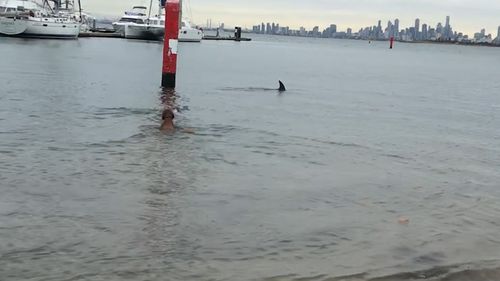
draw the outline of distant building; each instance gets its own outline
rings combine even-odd
[[[318,37],[320,36],[319,27],[320,26],[315,26],[312,31],[312,36],[314,37]]]
[[[393,25],[391,21],[388,21],[387,26],[384,33],[384,38],[389,38],[393,36]]]
[[[428,37],[428,28],[427,24],[423,24],[422,27],[421,40],[426,40],[430,39]]]
[[[307,34],[306,29],[304,27],[300,27],[299,34],[299,36],[306,36]]]
[[[450,16],[447,16],[446,19],[446,21],[442,36],[444,40],[450,40],[452,36],[452,30],[450,24]]]
[[[428,40],[436,40],[436,29],[432,28],[429,28],[428,33]]]
[[[271,34],[272,30],[271,25],[270,23],[267,23],[266,28],[266,34]]]
[[[437,27],[436,28],[436,34],[435,36],[437,40],[442,39],[440,38],[444,35],[443,34],[444,29],[441,23],[438,23]]]
[[[415,21],[415,27],[414,36],[414,40],[420,40],[420,20],[418,17]]]
[[[330,26],[323,31],[322,37],[326,38],[330,38],[335,37],[335,35],[337,32],[337,26],[335,24],[331,24]]]
[[[395,19],[394,24],[394,35],[396,39],[399,39],[400,37],[399,33],[400,31],[400,23],[399,19]]]
[[[265,33],[265,25],[263,22],[261,25],[260,33],[263,34]]]
[[[379,20],[376,29],[375,35],[376,39],[382,39],[382,36],[383,32],[382,27],[381,20]]]
[[[479,42],[483,40],[486,34],[484,33],[486,32],[484,28],[482,29],[481,30],[481,31],[474,34],[474,40],[477,42]]]
[[[331,24],[330,27],[331,30],[330,30],[333,34],[336,33],[337,33],[337,25],[333,24]]]
[[[496,43],[500,45],[500,25],[498,28],[496,40]]]
[[[408,41],[411,41],[416,40],[416,28],[414,27],[410,27],[407,31],[407,33],[406,31],[408,37],[407,38]]]

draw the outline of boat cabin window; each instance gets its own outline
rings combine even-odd
[[[140,24],[144,24],[144,21],[142,19],[130,18],[121,18],[119,22],[127,22]]]
[[[8,8],[7,7],[6,12],[15,12],[16,10],[16,8]]]
[[[0,13],[5,12],[6,8],[7,7],[0,6]]]

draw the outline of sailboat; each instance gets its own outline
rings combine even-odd
[[[71,0],[66,0],[64,3],[59,0],[53,0],[53,6],[46,0],[41,3],[36,2],[33,0],[0,0],[0,35],[19,37],[44,38],[69,39],[76,39],[80,31],[80,23],[74,14],[73,7],[74,2]]]
[[[141,7],[140,11],[138,6],[134,7],[133,12],[126,12],[119,22],[115,23],[114,22],[115,30],[121,33],[124,37],[129,39],[152,40],[160,41],[164,39],[165,27],[165,17],[163,13],[164,9],[160,3],[158,14],[152,17],[150,16],[153,0],[150,0],[149,15],[146,16],[147,7]],[[200,30],[192,27],[190,23],[187,19],[182,19],[179,34],[179,42],[201,42],[204,33]]]

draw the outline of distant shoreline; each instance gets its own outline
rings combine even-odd
[[[500,43],[477,43],[469,42],[447,41],[441,41],[425,40],[413,41],[395,40],[399,43],[418,44],[433,44],[456,45],[468,46],[489,47],[500,47]],[[286,35],[259,34],[247,31],[243,33],[268,36],[289,37],[307,38],[326,39],[347,40],[368,41],[385,42],[389,42],[389,39],[374,39],[352,38],[341,38],[319,37],[298,36]]]
[[[436,44],[455,45],[469,46],[488,47],[500,47],[500,44],[488,43],[471,43],[452,41],[441,41],[423,40],[425,41],[419,40],[421,41],[396,41],[400,43],[419,44]],[[383,41],[387,41],[389,40],[385,40]]]

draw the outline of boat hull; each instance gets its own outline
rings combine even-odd
[[[24,33],[28,27],[28,25],[26,21],[17,20],[9,18],[1,17],[0,18],[0,34],[6,35],[9,36],[15,36]]]
[[[155,26],[141,25],[127,25],[126,27],[125,25],[125,30],[124,34],[125,38],[130,39],[148,40],[157,41],[162,41],[164,37],[164,27]]]
[[[203,32],[200,30],[192,28],[182,28],[179,32],[179,39],[178,37],[179,42],[201,42],[203,37]]]
[[[39,38],[62,39],[76,39],[80,32],[80,24],[72,22],[45,22],[40,20],[5,18],[0,18],[0,35],[18,37]]]
[[[115,29],[115,33],[122,34],[120,35],[125,36],[125,28],[126,24],[113,23],[113,26],[112,24],[114,31]]]

